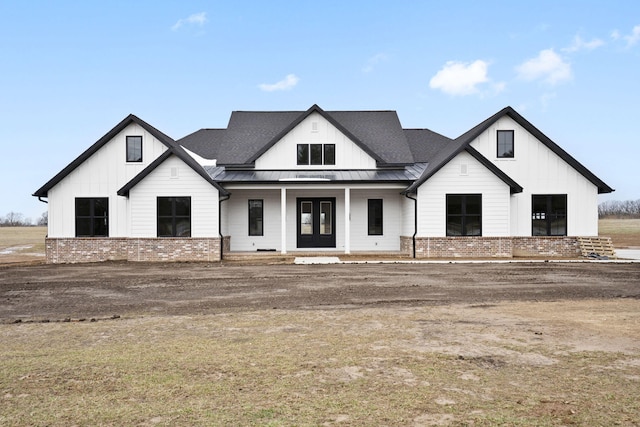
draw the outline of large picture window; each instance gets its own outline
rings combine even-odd
[[[383,199],[368,199],[368,235],[383,235]]]
[[[482,194],[446,194],[446,236],[482,236]]]
[[[108,198],[75,198],[75,221],[76,237],[108,237],[109,233],[108,216]]]
[[[297,144],[297,165],[335,165],[335,144]]]
[[[191,237],[191,197],[157,197],[157,237]]]
[[[126,136],[126,162],[142,162],[142,136]]]
[[[263,200],[249,200],[248,204],[249,214],[249,236],[263,236],[263,217],[264,213],[263,206]]]
[[[497,130],[497,158],[514,158],[514,130]]]
[[[567,236],[567,194],[560,194],[558,195],[532,195],[532,236]]]

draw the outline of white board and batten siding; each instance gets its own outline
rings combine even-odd
[[[335,165],[331,165],[331,169],[376,169],[376,161],[318,113],[312,113],[258,158],[255,163],[256,170],[280,170],[285,169],[326,170],[327,166],[323,165],[297,165],[297,144],[335,144]]]
[[[176,156],[170,156],[140,182],[130,190],[129,198],[130,202],[131,237],[145,237],[150,238],[157,237],[157,197],[191,197],[191,237],[219,237],[218,226],[219,191]]]
[[[567,235],[572,236],[594,236],[598,234],[598,191],[597,187],[510,117],[506,116],[497,121],[474,140],[471,145],[524,188],[523,193],[513,194],[511,209],[511,234],[515,236],[531,236],[532,195],[567,194]],[[514,130],[514,159],[497,159],[497,130]]]
[[[510,212],[509,206],[510,200],[510,187],[468,153],[463,151],[447,164],[418,188],[418,237],[446,237],[446,194],[482,194],[482,236],[495,237],[509,236]]]
[[[67,237],[75,237],[75,197],[107,197],[109,201],[109,237],[128,237],[128,200],[124,197],[118,196],[117,191],[165,151],[167,147],[156,139],[139,125],[132,123],[124,129],[48,191],[48,209],[49,215],[48,236],[58,238]],[[143,162],[126,163],[126,136],[142,136],[143,142]]]

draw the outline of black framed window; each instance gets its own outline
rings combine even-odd
[[[567,194],[558,194],[556,195],[532,195],[532,236],[567,236]]]
[[[482,194],[446,194],[446,236],[482,236]]]
[[[324,164],[327,165],[335,165],[335,144],[324,144]]]
[[[109,233],[108,216],[108,198],[75,198],[75,227],[76,237],[108,237]]]
[[[383,235],[383,199],[368,199],[368,235]]]
[[[297,165],[335,165],[335,144],[297,144]]]
[[[497,158],[514,158],[514,130],[497,130]]]
[[[126,162],[142,162],[142,136],[126,136]]]
[[[157,237],[191,237],[191,197],[157,197]]]
[[[297,164],[300,165],[308,165],[309,163],[309,144],[297,144]]]
[[[249,218],[249,236],[263,236],[263,217],[264,213],[263,204],[263,200],[260,199],[248,200]]]

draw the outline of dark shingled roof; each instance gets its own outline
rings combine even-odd
[[[259,112],[233,111],[227,129],[203,129],[178,140],[179,144],[203,157],[211,159],[215,158],[220,165],[249,165],[283,137],[298,124],[312,113],[318,112],[382,165],[403,165],[415,162],[411,149],[395,111],[340,111],[326,112],[316,105],[305,111]]]

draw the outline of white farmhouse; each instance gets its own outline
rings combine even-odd
[[[579,256],[578,236],[597,236],[597,195],[614,191],[509,106],[453,140],[426,129],[403,129],[395,111],[325,111],[316,105],[305,111],[267,112],[233,111],[227,129],[203,129],[176,141],[135,116],[127,117],[33,194],[48,203],[49,224],[46,246],[48,262],[191,260],[217,261],[230,252],[276,251],[280,253],[403,253],[416,258],[451,257]]]

